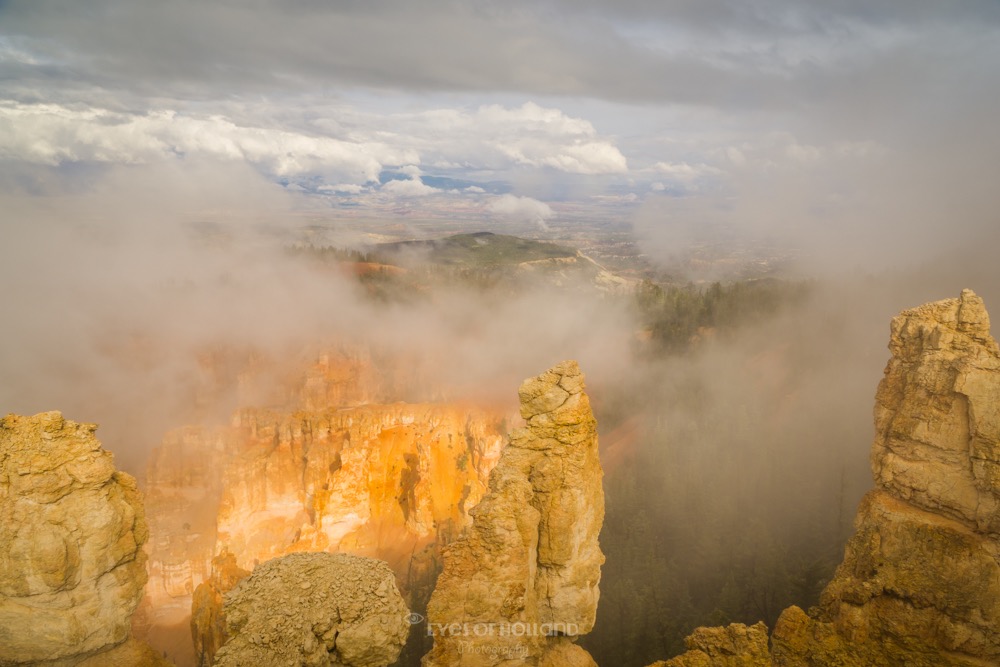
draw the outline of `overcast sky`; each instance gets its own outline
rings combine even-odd
[[[495,3],[398,0],[0,0],[0,283],[5,289],[0,341],[0,413],[61,409],[75,419],[102,422],[115,451],[144,451],[185,418],[180,408],[204,371],[194,360],[217,344],[284,351],[323,335],[387,340],[462,376],[456,396],[477,385],[500,391],[562,357],[578,358],[592,378],[629,375],[634,323],[607,303],[593,309],[542,293],[499,306],[472,300],[376,311],[347,284],[320,282],[273,249],[285,223],[336,237],[347,229],[365,241],[373,219],[388,220],[397,234],[408,233],[421,215],[467,221],[477,230],[508,219],[545,234],[608,216],[631,224],[641,245],[655,260],[714,230],[740,242],[773,239],[794,249],[806,274],[848,276],[840,296],[774,325],[792,332],[805,320],[816,358],[863,370],[854,384],[832,383],[822,395],[868,395],[883,362],[886,321],[898,310],[974,287],[994,310],[1000,295],[998,175],[1000,171],[1000,2],[911,0],[507,0]],[[829,362],[801,372],[816,384],[832,382]],[[191,238],[189,221],[217,220],[212,236]],[[724,372],[729,360],[710,371],[717,383],[740,388]]]
[[[408,212],[462,206],[488,214],[521,208],[529,218],[563,198],[620,197],[625,212],[643,224],[681,218],[695,225],[719,222],[829,242],[848,242],[864,229],[868,248],[910,229],[915,243],[935,246],[943,215],[958,234],[990,228],[998,143],[994,117],[1000,105],[1000,4],[993,0],[946,3],[917,0],[819,2],[812,0],[507,0],[503,2],[262,0],[0,0],[0,186],[6,194],[86,188],[100,169],[155,167],[204,160],[251,167],[265,178],[296,190],[301,187],[333,209],[405,200]],[[852,230],[828,239],[832,228]]]

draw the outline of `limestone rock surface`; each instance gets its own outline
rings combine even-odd
[[[428,606],[428,629],[434,636],[434,647],[423,659],[424,667],[516,665],[594,665],[592,658],[572,641],[593,628],[599,595],[600,569],[604,559],[597,540],[604,519],[604,500],[595,421],[584,387],[584,378],[575,361],[566,361],[523,383],[519,390],[521,413],[527,425],[514,431],[489,479],[489,493],[472,511],[473,525],[466,537],[445,548],[443,570]]]
[[[408,610],[395,584],[393,572],[384,561],[346,554],[299,553],[277,558],[262,564],[225,596],[224,610],[229,638],[217,653],[215,664],[221,667],[236,667],[291,664],[312,667],[382,667],[395,661],[409,633]]]
[[[9,415],[0,421],[0,664],[76,665],[90,656],[100,662],[101,654],[130,638],[130,619],[141,598],[146,579],[145,556],[141,549],[147,534],[141,498],[133,477],[115,470],[111,456],[94,436],[96,425],[68,421],[57,411],[28,417]]]

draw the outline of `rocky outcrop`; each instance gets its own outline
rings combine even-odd
[[[723,628],[698,628],[685,639],[686,653],[670,660],[657,662],[649,667],[770,667],[771,663],[768,647],[768,632],[766,626],[762,621],[753,626],[735,623]]]
[[[982,300],[968,289],[957,298],[934,302],[902,312],[892,320],[889,347],[892,354],[875,398],[875,437],[871,457],[875,488],[862,499],[842,562],[820,598],[820,605],[807,613],[793,605],[780,614],[771,637],[771,655],[766,662],[761,656],[763,624],[746,630],[758,636],[754,642],[728,641],[727,636],[742,637],[744,626],[698,629],[688,640],[689,653],[661,664],[668,667],[751,665],[782,667],[983,667],[1000,664],[1000,349],[990,333],[990,320]],[[714,652],[706,646],[725,647]]]
[[[989,318],[981,299],[968,289],[961,296],[906,310],[892,320],[890,344],[892,355],[876,394],[875,420],[876,432],[871,458],[875,487],[861,502],[843,561],[821,596],[820,606],[807,613],[794,605],[782,613],[772,633],[771,664],[777,667],[897,667],[981,667],[1000,664],[1000,350],[989,332]],[[668,662],[664,664],[717,666],[762,662],[733,663],[734,657],[751,659],[751,653],[737,653],[700,662]],[[722,629],[699,629],[694,635],[717,632]]]
[[[130,636],[130,618],[139,602],[146,579],[145,556],[140,548],[148,536],[141,499],[134,478],[115,470],[111,456],[94,436],[96,425],[66,421],[58,411],[27,417],[9,415],[0,422],[0,664],[76,665],[91,657],[89,664],[114,664],[105,652],[127,642]],[[151,662],[130,662],[134,665],[156,664],[146,649],[131,641],[124,649],[147,657]]]
[[[243,667],[247,665],[286,665],[362,667],[382,667],[395,661],[409,633],[408,611],[396,587],[392,571],[384,561],[344,554],[304,553],[284,556],[262,564],[225,597],[226,632],[230,637],[218,652],[215,664],[219,667]]]
[[[501,451],[506,419],[500,414],[458,405],[398,403],[294,412],[248,409],[237,411],[230,426],[219,428],[184,428],[171,433],[151,459],[147,479],[147,500],[152,535],[145,632],[168,650],[188,642],[193,590],[210,578],[212,557],[226,548],[240,568],[251,571],[255,564],[287,553],[309,551],[344,551],[388,560],[406,593],[417,595],[431,587],[438,567],[425,568],[428,545],[448,543],[471,523],[467,512],[485,495],[487,478]],[[419,608],[427,602],[411,596],[410,603]],[[194,661],[190,651],[185,659],[176,653],[178,661]]]
[[[964,290],[960,298],[935,302],[902,313],[892,321],[890,348],[893,355],[877,392],[875,415],[877,436],[872,451],[872,466],[877,487],[912,506],[956,521],[981,534],[1000,535],[1000,352],[990,333],[990,320],[982,300],[970,290]]]
[[[223,610],[224,602],[224,595],[234,588],[238,583],[250,575],[250,572],[239,567],[233,554],[225,550],[212,560],[212,570],[210,578],[198,586],[194,592],[191,609],[191,631],[197,667],[211,667],[218,650],[228,638]]]
[[[811,616],[794,607],[782,613],[773,635],[775,665],[967,666],[1000,664],[1000,370],[1000,351],[989,331],[989,318],[981,299],[967,289],[957,298],[932,303],[903,312],[892,321],[890,348],[893,354],[877,393],[875,413],[876,435],[871,457],[876,487],[861,503],[844,560],[822,596],[820,608]]]
[[[593,628],[599,594],[600,568],[604,558],[597,543],[605,511],[595,420],[584,387],[584,378],[575,362],[567,361],[523,383],[519,390],[522,417],[527,421],[526,427],[514,430],[499,462],[490,475],[488,495],[472,510],[473,524],[467,537],[450,545],[444,552],[444,567],[428,606],[428,631],[434,635],[434,647],[423,659],[424,667],[518,665],[594,665],[592,658],[572,641]]]

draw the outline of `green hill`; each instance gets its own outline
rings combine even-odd
[[[421,241],[409,241],[378,244],[373,250],[372,255],[375,261],[391,264],[407,264],[423,262],[438,265],[461,267],[490,267],[520,264],[524,262],[556,258],[576,257],[576,250],[551,243],[486,232],[459,234],[440,239]]]

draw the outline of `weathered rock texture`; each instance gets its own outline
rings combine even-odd
[[[685,641],[687,653],[667,661],[659,661],[649,667],[770,667],[771,663],[768,647],[768,632],[766,626],[762,621],[755,625],[733,624],[723,628],[697,628]]]
[[[982,534],[1000,535],[1000,352],[990,333],[990,321],[982,300],[970,290],[964,290],[960,298],[931,303],[899,314],[892,322],[890,348],[893,355],[877,393],[875,415],[877,434],[872,453],[872,465],[876,483],[887,493],[913,506],[957,521]]]
[[[777,667],[981,667],[1000,664],[1000,351],[989,331],[989,319],[981,299],[967,289],[959,297],[928,304],[901,313],[891,322],[891,358],[877,392],[875,412],[876,435],[871,459],[876,487],[861,502],[843,561],[822,596],[820,606],[808,614],[794,605],[782,613],[772,635],[771,663]],[[744,664],[714,658],[708,662],[667,662],[667,666]]]
[[[409,633],[408,610],[397,589],[392,571],[384,561],[345,554],[299,553],[273,559],[261,565],[225,597],[226,632],[230,637],[217,653],[217,667],[244,667],[252,665],[285,665],[363,667],[381,667],[395,661]]]
[[[79,424],[65,419],[56,411],[28,417],[9,415],[0,422],[0,664],[72,665],[120,645],[130,638],[130,618],[139,601],[146,578],[145,557],[141,549],[147,533],[140,495],[133,477],[115,470],[111,454],[103,449],[94,435],[96,424]],[[98,655],[92,664],[111,664]]]
[[[489,476],[489,494],[470,512],[475,519],[467,537],[445,548],[444,567],[428,606],[428,629],[434,636],[434,645],[423,661],[424,667],[516,665],[594,665],[592,658],[572,641],[593,629],[599,593],[600,568],[604,558],[597,543],[605,511],[595,420],[584,387],[584,379],[576,363],[569,360],[522,384],[519,390],[521,413],[528,426],[514,431],[498,463]]]
[[[821,607],[813,618],[793,606],[777,622],[773,638],[775,665],[888,665],[930,666],[1000,664],[1000,353],[989,331],[989,318],[980,298],[967,289],[958,298],[932,303],[902,313],[892,321],[890,348],[893,353],[876,396],[876,436],[871,456],[876,487],[861,503],[844,560],[821,598]]]
[[[229,428],[184,428],[170,434],[152,458],[147,475],[147,503],[152,533],[145,633],[167,649],[187,641],[194,589],[210,577],[212,557],[226,548],[240,568],[252,570],[255,564],[287,553],[309,551],[343,551],[388,560],[408,595],[430,588],[438,567],[424,568],[427,545],[448,543],[471,523],[467,513],[485,494],[489,472],[498,460],[503,443],[504,417],[496,413],[455,405],[397,403],[299,412],[246,409],[237,411]],[[207,595],[198,604],[208,604],[213,596]],[[198,608],[195,613],[216,613]]]

